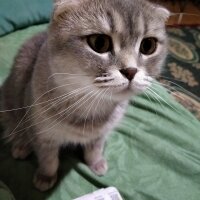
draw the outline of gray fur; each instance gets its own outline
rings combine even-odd
[[[75,145],[80,144],[84,146],[84,158],[89,167],[98,175],[104,175],[107,169],[107,164],[102,154],[105,141],[108,134],[117,124],[123,116],[126,107],[131,96],[143,92],[151,83],[145,79],[159,75],[166,53],[167,38],[165,32],[165,21],[168,15],[168,11],[142,0],[57,0],[52,18],[47,32],[38,34],[26,42],[18,53],[10,74],[2,87],[2,107],[6,110],[15,110],[4,113],[4,124],[6,128],[5,136],[12,144],[12,153],[14,158],[25,158],[32,150],[37,154],[39,166],[34,178],[34,184],[41,191],[49,190],[55,183],[57,178],[58,160],[58,153],[61,146],[71,143]],[[88,45],[85,36],[96,33],[109,35],[113,41],[114,51],[101,55],[93,51]],[[153,55],[145,57],[138,52],[138,45],[144,37],[156,37],[158,41],[158,51]],[[124,68],[137,68],[137,72],[131,83],[119,72]],[[62,100],[64,94],[69,96]]]

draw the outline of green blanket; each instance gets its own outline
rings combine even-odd
[[[51,191],[44,193],[37,191],[32,184],[32,177],[37,165],[36,157],[32,155],[27,160],[21,161],[13,159],[10,154],[10,147],[1,141],[0,144],[0,179],[4,184],[0,183],[0,200],[11,200],[14,196],[16,200],[71,200],[82,195],[89,193],[103,187],[114,186],[119,190],[125,200],[200,200],[200,122],[184,108],[171,98],[164,88],[156,84],[152,87],[161,97],[161,98],[151,93],[132,99],[123,120],[118,127],[113,133],[109,139],[105,151],[105,155],[109,164],[109,172],[103,177],[98,177],[94,175],[82,161],[78,153],[67,149],[61,155],[61,162],[59,170],[59,180],[57,184]],[[6,35],[0,38],[0,81],[2,82],[8,73],[16,53],[21,44],[28,38],[36,33],[45,29],[47,25],[36,25]],[[2,14],[2,2],[7,2],[7,0],[0,0],[0,14]],[[48,16],[48,12],[44,10],[43,15]],[[22,28],[20,25],[16,25],[15,29]],[[23,2],[27,4],[25,0],[17,0]],[[43,8],[43,2],[39,11]],[[47,7],[51,8],[50,2]],[[0,26],[2,25],[0,20]],[[8,32],[14,29],[6,31]]]

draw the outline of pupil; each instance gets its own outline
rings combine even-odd
[[[152,43],[151,40],[147,39],[149,40],[146,40],[144,43],[144,47],[143,45],[144,50],[148,52],[151,48],[152,47]]]
[[[95,48],[99,50],[100,50],[104,47],[105,43],[105,41],[104,37],[100,36],[99,36],[96,41],[95,44]]]

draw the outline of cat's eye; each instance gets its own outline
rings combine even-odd
[[[157,44],[158,40],[157,39],[153,37],[148,37],[150,38],[144,38],[141,43],[140,48],[140,52],[145,55],[149,55],[153,54],[156,50],[157,48]]]
[[[100,34],[94,34],[87,37],[87,42],[90,47],[96,52],[101,54],[104,53],[108,52],[112,50],[112,40],[108,35]]]

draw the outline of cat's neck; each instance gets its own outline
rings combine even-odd
[[[70,98],[63,98],[63,100],[61,96],[60,102],[58,98],[58,103],[55,103],[53,107],[52,108],[53,112],[62,114],[63,118],[66,118],[67,122],[71,124],[75,124],[78,126],[88,125],[92,123],[97,126],[108,121],[111,115],[119,104],[111,99],[106,98],[102,96],[94,95],[88,95],[88,93],[83,93]],[[63,96],[55,93],[49,96],[49,98],[54,99],[58,97],[58,95]],[[70,94],[71,90],[67,93]]]

